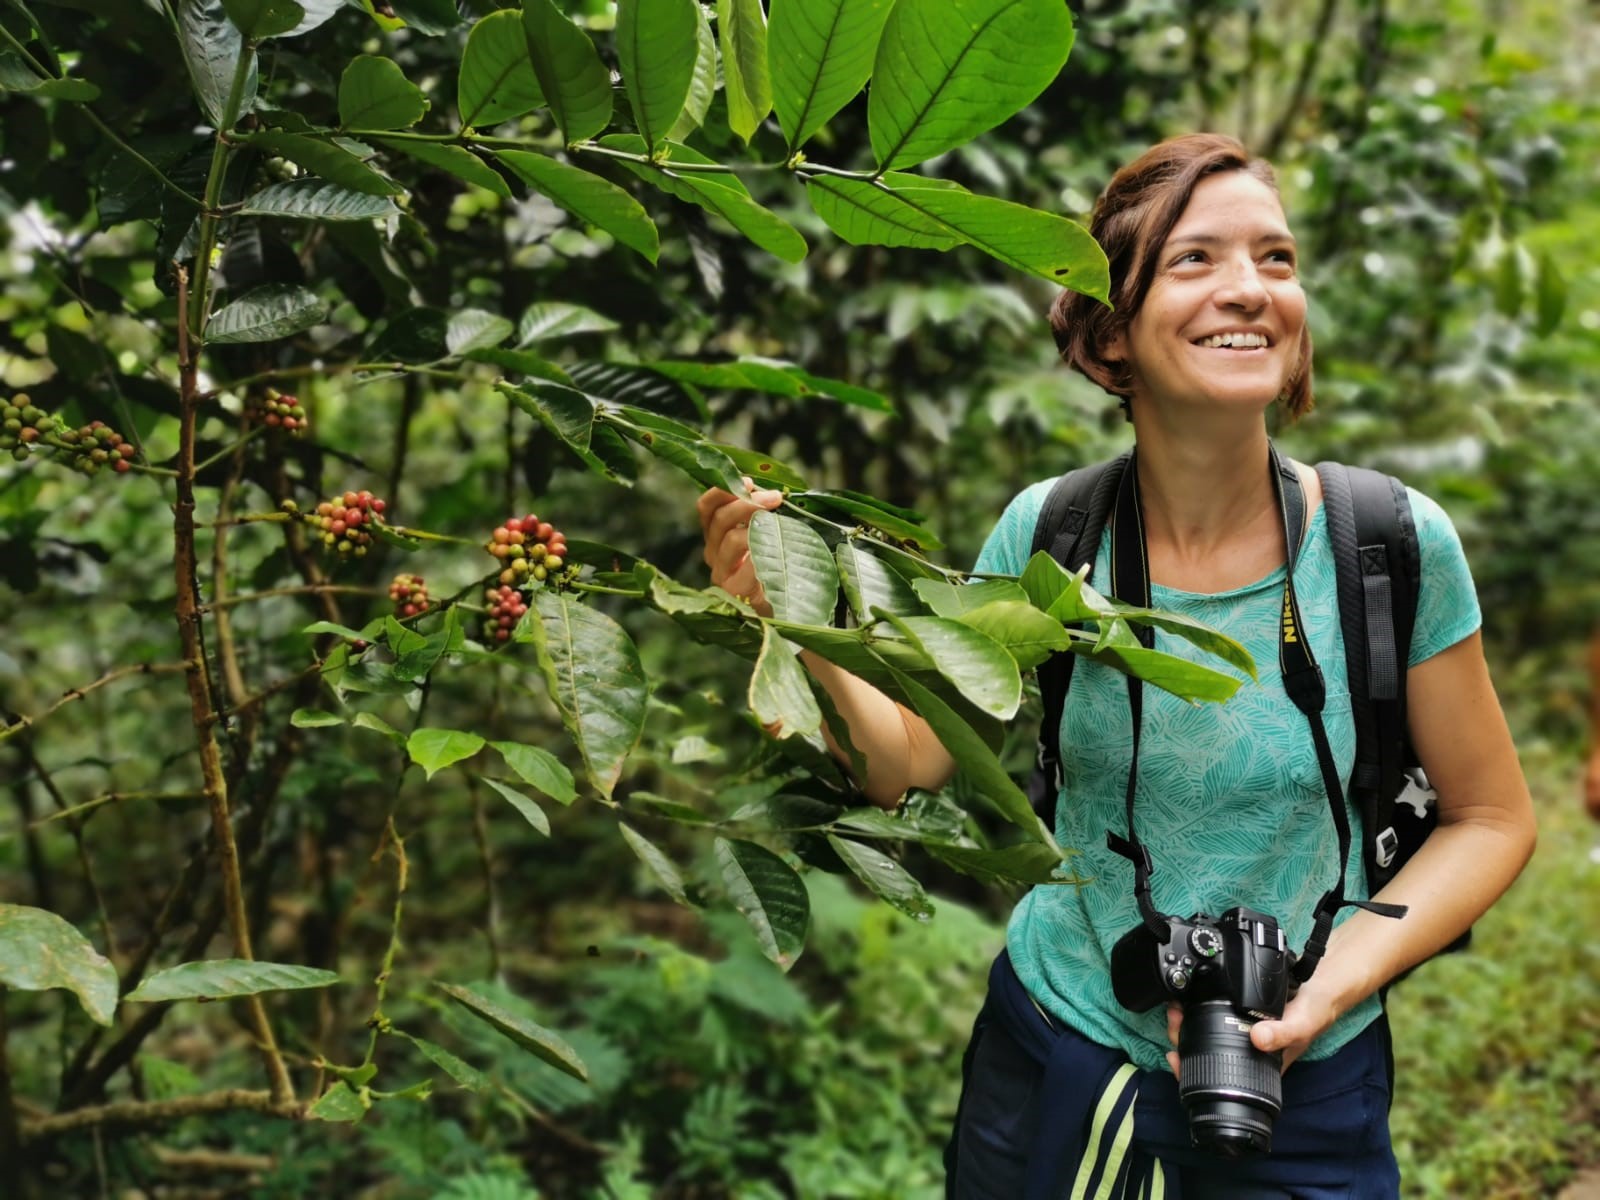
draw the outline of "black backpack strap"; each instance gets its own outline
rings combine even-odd
[[[1402,483],[1380,472],[1325,462],[1317,467],[1323,485],[1325,512],[1333,554],[1357,749],[1350,790],[1364,824],[1363,859],[1371,889],[1375,892],[1398,868],[1393,846],[1380,846],[1378,840],[1391,825],[1388,811],[1404,785],[1403,772],[1407,761],[1406,674],[1420,583],[1420,553],[1408,497]]]
[[[1068,571],[1075,572],[1087,564],[1092,572],[1101,537],[1124,470],[1131,456],[1131,450],[1110,461],[1080,468],[1062,475],[1051,488],[1035,526],[1030,555],[1045,550]],[[1043,706],[1036,767],[1028,788],[1031,805],[1044,821],[1053,825],[1055,801],[1060,787],[1059,728],[1076,656],[1068,652],[1057,652],[1036,668]]]

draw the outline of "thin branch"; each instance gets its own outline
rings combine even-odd
[[[327,584],[309,584],[274,588],[255,592],[239,594],[217,599],[199,606],[200,613],[210,613],[217,609],[228,608],[278,597],[302,595],[342,594],[378,597],[387,594],[383,589],[359,585]]]
[[[220,386],[201,393],[198,398],[200,402],[209,402],[224,393],[244,390],[256,383],[368,371],[405,371],[406,364],[395,362],[359,362],[342,364],[313,364],[272,369],[240,377]]]
[[[10,724],[0,728],[0,743],[36,725],[69,703],[82,699],[95,690],[119,679],[136,674],[149,675],[174,673],[188,670],[191,664],[187,662],[172,663],[150,663],[134,664],[114,669],[89,684],[69,689],[47,709],[35,716],[19,715]]]
[[[395,825],[392,805],[385,827],[385,835],[374,857],[381,856],[386,846],[392,846],[396,862],[396,883],[391,925],[391,936],[378,974],[375,979],[376,993],[373,1012],[368,1022],[371,1032],[363,1066],[371,1064],[374,1059],[379,1035],[390,1026],[383,1005],[395,960],[401,944],[400,934],[403,912],[403,902],[408,883],[409,867],[402,838]]]
[[[115,961],[115,947],[110,920],[104,897],[94,873],[82,832],[82,822],[72,816],[64,796],[35,752],[30,740],[22,743],[22,752],[28,764],[59,810],[53,819],[67,817],[70,831],[86,884],[94,901],[99,918],[106,955]]]
[[[138,801],[150,801],[161,802],[205,799],[206,793],[200,790],[176,790],[172,791],[148,791],[110,792],[73,806],[63,808],[53,814],[35,820],[29,825],[29,829],[38,829],[57,821],[68,820],[80,825],[77,819],[109,804],[117,804]]]
[[[291,1120],[305,1119],[306,1104],[280,1101],[269,1092],[238,1089],[230,1089],[160,1101],[126,1101],[82,1108],[69,1112],[21,1122],[20,1143],[24,1146],[48,1141],[87,1129],[129,1129],[163,1125],[189,1116],[232,1111],[249,1111]]]

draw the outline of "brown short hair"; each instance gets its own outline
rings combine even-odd
[[[1128,367],[1103,357],[1103,349],[1119,334],[1125,332],[1143,304],[1154,277],[1158,251],[1175,227],[1201,178],[1229,171],[1242,171],[1278,192],[1275,173],[1264,159],[1251,157],[1240,141],[1225,135],[1207,133],[1178,136],[1161,142],[1116,172],[1095,204],[1090,231],[1106,253],[1109,264],[1111,309],[1083,294],[1064,290],[1055,300],[1048,316],[1060,352],[1066,363],[1118,398],[1126,413],[1132,393]],[[1302,330],[1299,363],[1282,399],[1292,419],[1313,408],[1311,380],[1312,344],[1308,326]]]

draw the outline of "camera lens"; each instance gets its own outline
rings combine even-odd
[[[1188,1112],[1192,1142],[1223,1157],[1241,1158],[1270,1152],[1273,1122],[1282,1110],[1280,1054],[1260,1051],[1250,1041],[1251,1018],[1239,1015],[1227,1000],[1215,999],[1185,1007],[1179,1045],[1181,1075],[1180,1096]]]

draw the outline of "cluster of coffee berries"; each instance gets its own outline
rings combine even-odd
[[[494,530],[486,549],[506,564],[499,577],[502,585],[517,586],[532,582],[543,582],[566,569],[567,546],[564,534],[532,513],[520,518],[512,517]]]
[[[417,574],[402,573],[395,576],[389,588],[389,595],[395,606],[395,616],[404,618],[416,616],[427,611],[431,604],[423,578]]]
[[[489,614],[485,629],[485,639],[501,642],[508,641],[517,622],[528,609],[525,597],[513,586],[503,584],[498,587],[491,587],[485,590],[485,600],[489,607]]]
[[[97,420],[76,429],[64,428],[57,418],[35,405],[26,393],[18,393],[0,407],[0,449],[8,449],[15,460],[22,461],[37,452],[55,453],[85,474],[95,474],[103,467],[122,473],[130,471],[137,450],[118,433]]]
[[[382,523],[386,502],[373,496],[370,491],[346,491],[343,495],[319,503],[313,512],[301,513],[293,500],[284,500],[281,505],[282,510],[296,516],[317,531],[324,545],[343,556],[364,557],[373,539],[369,530],[373,525]]]
[[[273,428],[280,428],[296,436],[303,434],[309,423],[309,417],[296,396],[279,392],[272,388],[267,388],[261,401],[252,411],[252,415],[264,425]]]

